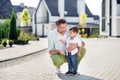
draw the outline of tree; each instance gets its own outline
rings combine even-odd
[[[86,25],[86,21],[87,17],[86,13],[82,13],[80,17],[80,25],[83,27],[87,26]]]
[[[17,40],[17,36],[16,27],[16,19],[14,11],[12,13],[10,24],[10,28],[9,39],[13,40]]]
[[[2,28],[0,26],[0,40],[2,40]]]
[[[86,21],[87,17],[86,13],[82,13],[80,17],[80,24],[82,28],[82,32],[81,30],[82,34],[83,35],[84,35],[85,29],[84,29],[86,26]]]
[[[29,24],[31,19],[28,9],[24,9],[22,12],[21,16],[21,20],[24,25],[27,26],[29,25],[27,24]]]
[[[9,32],[10,28],[10,19],[6,19],[5,23],[4,24],[4,32],[5,38],[9,38],[9,34],[10,30]]]

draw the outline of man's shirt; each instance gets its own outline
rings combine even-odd
[[[66,41],[69,36],[69,30],[68,27],[64,35],[65,36],[61,36],[57,31],[57,29],[55,29],[49,32],[48,37],[48,48],[49,52],[51,50],[63,50],[65,53],[66,49],[66,45],[64,44],[60,41],[61,39],[65,41]],[[80,35],[77,36],[81,39]]]

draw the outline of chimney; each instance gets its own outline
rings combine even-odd
[[[20,7],[22,8],[26,7],[24,5],[24,3],[20,3]]]
[[[60,16],[60,18],[64,18],[64,8],[65,4],[64,0],[58,0],[58,9]]]

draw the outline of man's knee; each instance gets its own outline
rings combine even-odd
[[[58,54],[54,54],[56,55],[51,55],[51,58],[53,62],[56,67],[60,67],[64,62],[65,64],[66,59],[65,56]]]
[[[78,65],[84,56],[85,56],[86,50],[84,47],[82,47],[81,56],[78,56]]]

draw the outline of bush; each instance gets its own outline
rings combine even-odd
[[[0,40],[0,44],[2,44],[2,40]]]
[[[81,34],[82,39],[83,38],[87,38],[89,36],[86,34]]]
[[[2,38],[2,28],[0,26],[0,41]]]
[[[11,40],[9,40],[9,46],[12,47],[13,43],[13,41]]]
[[[35,37],[33,34],[29,34],[29,40],[34,40],[32,41],[36,40],[39,41],[39,37]]]
[[[5,40],[4,39],[3,43],[2,43],[5,48],[7,45],[7,41]]]
[[[20,33],[20,34],[17,41],[16,39],[14,42],[14,44],[20,44],[21,45],[28,44],[29,40],[29,35],[27,33],[21,32]]]
[[[29,40],[16,40],[15,39],[14,44],[25,45],[23,44],[28,44]]]
[[[20,29],[18,26],[16,29],[17,33],[17,37],[21,36],[20,35],[21,30]]]

